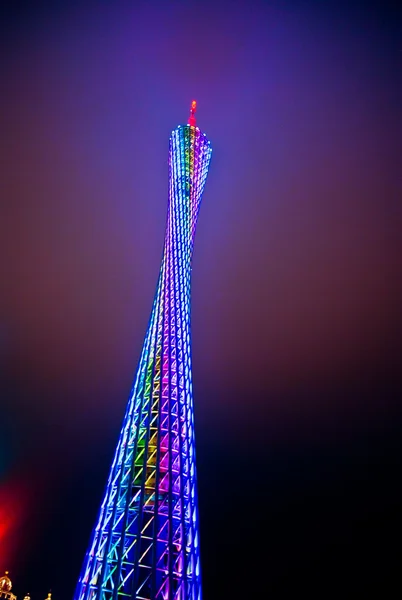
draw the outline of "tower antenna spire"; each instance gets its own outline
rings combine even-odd
[[[196,124],[195,112],[196,112],[197,103],[194,99],[191,104],[189,120],[188,119],[188,124],[191,126],[195,126]]]

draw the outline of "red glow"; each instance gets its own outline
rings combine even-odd
[[[26,491],[21,483],[8,482],[0,488],[0,564],[5,568],[10,566],[17,550],[21,547],[22,526],[25,520],[27,499]]]
[[[197,103],[194,99],[191,104],[190,115],[188,122],[189,125],[191,126],[195,126],[196,124],[196,120],[195,115]]]

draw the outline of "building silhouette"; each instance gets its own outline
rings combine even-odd
[[[11,592],[12,588],[12,583],[9,577],[8,576],[9,574],[7,570],[4,575],[0,578],[0,599],[11,600],[15,600],[18,598]]]
[[[11,580],[8,575],[10,574],[6,571],[4,575],[0,579],[0,599],[9,600],[17,600],[17,596],[11,592],[12,588],[12,584]],[[29,593],[25,595],[23,600],[31,600]],[[49,592],[46,600],[51,600],[51,593]]]

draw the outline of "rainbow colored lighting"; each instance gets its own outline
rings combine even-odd
[[[73,600],[201,600],[200,562],[191,363],[190,303],[191,265],[196,224],[212,152],[209,140],[196,126],[190,124],[177,127],[171,134],[169,152],[169,203],[163,255],[154,303],[134,384],[129,400],[104,497]],[[195,116],[195,100],[191,107],[190,119]]]

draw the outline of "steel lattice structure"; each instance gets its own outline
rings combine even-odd
[[[190,306],[191,265],[196,224],[212,151],[209,140],[195,125],[195,102],[193,102],[188,126],[179,126],[171,133],[169,149],[169,203],[163,255],[154,303],[133,388],[130,396],[103,500],[73,600],[114,600],[126,598],[133,600],[201,600],[200,554],[196,478],[191,358]]]

